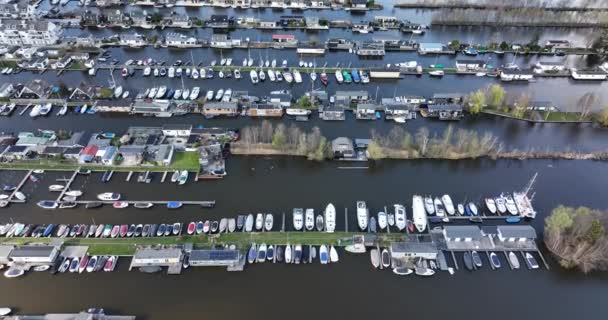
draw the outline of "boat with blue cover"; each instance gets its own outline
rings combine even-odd
[[[251,264],[255,263],[257,256],[257,249],[256,244],[252,244],[252,245],[249,250],[248,253],[247,259],[249,264]]]
[[[49,224],[44,230],[44,232],[42,234],[43,237],[49,237],[52,233],[53,230],[55,226],[54,224]]]
[[[504,220],[508,223],[519,223],[521,220],[521,218],[517,217],[509,217]]]
[[[175,209],[180,208],[183,204],[181,202],[177,201],[169,201],[167,204],[167,208],[170,209]]]

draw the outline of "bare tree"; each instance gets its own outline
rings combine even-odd
[[[581,119],[582,119],[586,118],[589,114],[591,110],[596,104],[599,100],[599,96],[594,92],[587,92],[581,96],[578,100],[577,102],[578,106],[581,111]]]

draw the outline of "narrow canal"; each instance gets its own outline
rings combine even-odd
[[[432,278],[398,277],[387,271],[373,271],[368,256],[342,253],[340,263],[328,266],[314,265],[256,265],[241,273],[227,273],[224,269],[192,268],[177,276],[128,272],[126,259],[120,262],[118,272],[108,273],[50,275],[46,273],[30,273],[19,279],[0,278],[0,300],[22,313],[57,312],[82,309],[91,306],[105,307],[112,311],[139,315],[146,319],[220,317],[226,319],[280,317],[303,319],[319,316],[319,310],[324,310],[323,317],[358,318],[383,317],[441,318],[446,317],[492,317],[496,319],[510,319],[515,312],[525,318],[570,319],[574,317],[596,318],[603,303],[606,277],[595,274],[584,276],[560,269],[552,260],[552,270],[491,271],[487,268],[474,273],[459,271],[453,277],[443,272]],[[342,163],[319,164],[292,158],[235,157],[229,160],[228,167],[231,176],[222,181],[193,183],[180,187],[160,183],[159,175],[150,185],[124,181],[126,174],[116,174],[108,184],[100,184],[98,175],[79,177],[74,188],[84,188],[87,199],[102,191],[120,192],[129,199],[179,200],[215,199],[219,204],[212,210],[189,206],[169,213],[164,207],[147,210],[105,208],[98,210],[81,209],[45,211],[33,205],[37,200],[51,198],[47,186],[67,174],[46,172],[39,183],[28,182],[23,190],[31,198],[27,205],[15,205],[0,211],[0,220],[5,221],[12,219],[27,223],[88,223],[93,220],[99,223],[155,223],[219,218],[252,212],[290,213],[292,207],[311,207],[318,211],[332,201],[338,210],[338,230],[344,227],[341,212],[348,206],[351,223],[354,219],[355,200],[366,200],[373,213],[392,203],[404,203],[410,212],[412,194],[450,194],[455,201],[466,199],[477,200],[484,196],[521,189],[536,171],[540,174],[534,188],[536,194],[534,203],[540,215],[533,223],[541,233],[544,216],[557,204],[580,205],[603,208],[607,205],[600,190],[605,190],[608,165],[598,162],[568,161],[412,161],[408,162],[384,161],[367,170],[341,169]],[[0,177],[4,183],[14,183],[22,173],[2,171]],[[555,302],[568,298],[568,304]]]

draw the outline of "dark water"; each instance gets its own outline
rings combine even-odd
[[[19,279],[0,278],[2,304],[26,313],[78,310],[91,306],[102,306],[112,311],[134,314],[146,319],[199,318],[201,314],[221,319],[290,317],[300,319],[313,317],[322,312],[324,316],[360,319],[381,316],[401,318],[405,312],[410,317],[438,319],[448,316],[458,318],[484,318],[490,314],[497,319],[512,319],[512,312],[506,311],[507,306],[525,318],[569,319],[575,316],[593,318],[602,307],[606,277],[596,274],[585,276],[563,271],[551,261],[552,271],[534,271],[484,270],[473,273],[461,271],[452,276],[443,272],[432,278],[398,277],[387,271],[372,271],[368,255],[343,254],[340,263],[328,266],[314,265],[291,266],[267,264],[254,266],[241,273],[228,273],[222,269],[192,268],[177,276],[128,272],[126,259],[120,264],[118,272],[79,275],[65,274],[54,276],[44,273],[30,273]],[[215,199],[219,204],[210,211],[188,206],[174,212],[159,208],[148,210],[124,209],[87,210],[83,209],[44,211],[32,205],[34,201],[51,197],[45,188],[63,173],[44,173],[38,185],[28,182],[24,190],[32,199],[28,205],[14,205],[0,212],[0,220],[16,219],[23,222],[48,223],[87,223],[94,220],[98,223],[155,223],[220,218],[246,212],[289,212],[294,207],[310,207],[320,210],[330,201],[336,205],[338,213],[338,230],[344,229],[341,212],[348,207],[352,226],[356,200],[365,199],[373,213],[395,203],[405,203],[409,211],[413,193],[450,193],[456,201],[522,188],[534,173],[539,172],[534,203],[540,215],[533,223],[540,232],[543,218],[557,204],[606,207],[606,201],[599,190],[605,190],[608,168],[604,163],[573,161],[448,161],[381,162],[369,170],[341,170],[338,163],[317,164],[298,159],[241,157],[228,160],[229,178],[215,182],[190,183],[182,187],[161,185],[158,180],[148,185],[124,182],[125,174],[116,174],[108,185],[99,183],[99,175],[77,179],[76,186],[84,185],[89,199],[99,192],[111,190],[121,192],[129,199]],[[20,176],[12,172],[1,172],[0,178],[8,184]],[[569,303],[556,304],[555,300],[567,298]],[[573,310],[572,305],[585,305],[582,310]]]

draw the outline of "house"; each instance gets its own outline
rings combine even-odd
[[[418,52],[423,55],[426,54],[433,54],[442,53],[444,50],[444,45],[441,43],[420,43],[418,47]]]
[[[162,126],[162,131],[163,135],[173,137],[186,137],[190,135],[192,130],[192,125],[188,124],[166,124]]]
[[[507,69],[506,69],[502,70],[500,74],[501,81],[528,81],[533,79],[534,77],[533,72],[530,70]]]
[[[463,107],[461,104],[430,104],[427,106],[428,116],[431,117],[436,117],[440,120],[460,120],[464,116]]]
[[[239,264],[240,254],[238,250],[222,249],[207,249],[203,250],[191,250],[189,258],[190,265],[194,267],[201,266],[235,266]]]
[[[292,97],[291,93],[280,93],[276,92],[274,93],[270,93],[268,100],[270,103],[279,105],[283,107],[287,108],[291,107],[292,101]]]
[[[141,100],[136,100],[131,109],[131,113],[135,114],[152,115],[156,115],[166,113],[171,109],[172,103],[168,101],[164,100],[155,100],[151,101]]]
[[[39,153],[40,156],[47,157],[61,157],[63,154],[67,149],[67,147],[57,146],[45,146]]]
[[[26,3],[24,0],[23,2],[11,3],[4,3],[0,4],[0,18],[9,19],[32,19],[36,11],[36,6]]]
[[[497,236],[500,241],[505,242],[519,242],[532,241],[536,240],[537,236],[535,229],[529,225],[501,225],[497,227]]]
[[[177,264],[181,263],[182,254],[182,250],[178,248],[138,248],[132,258],[131,267],[142,267],[151,266],[168,267]]]
[[[566,49],[571,47],[570,41],[566,40],[547,40],[544,47],[551,48],[551,52],[555,52],[561,49]]]
[[[106,25],[113,26],[119,26],[123,25],[126,21],[127,19],[122,11],[123,10],[116,10],[106,9],[108,10],[104,10],[102,19],[104,20]]]
[[[279,105],[271,103],[253,103],[247,110],[247,115],[251,117],[282,117],[283,115],[284,109]]]
[[[66,68],[71,64],[73,60],[71,56],[65,56],[63,57],[57,61],[51,64],[51,68],[56,69],[62,69]]]
[[[406,241],[404,242],[395,242],[391,243],[390,249],[391,257],[394,259],[426,259],[435,260],[439,253],[436,247],[436,245],[431,242],[426,242]]]
[[[452,226],[444,226],[443,231],[444,237],[447,242],[466,242],[479,241],[482,239],[483,235],[479,227],[475,226],[457,225]]]
[[[366,0],[350,0],[350,11],[363,11],[367,10],[367,5],[368,1]]]
[[[169,32],[165,37],[165,45],[172,47],[182,48],[191,47],[195,47],[199,45],[197,38],[187,36],[183,34],[173,32]]]
[[[312,16],[308,16],[305,18],[306,28],[309,29],[317,30],[320,29],[328,29],[328,26],[322,26],[318,17]]]
[[[305,24],[305,18],[302,16],[297,15],[291,16],[286,16],[280,16],[278,24],[283,27],[287,27],[304,26]]]
[[[59,25],[46,20],[18,20],[6,19],[4,20],[0,20],[0,45],[32,46],[35,47],[53,45],[59,42],[63,31]]]
[[[460,59],[456,60],[456,67],[457,71],[462,72],[466,72],[477,71],[482,70],[486,68],[486,62],[483,60],[463,59]]]
[[[106,7],[119,6],[123,4],[122,0],[96,0],[95,3],[98,7]]]
[[[20,99],[43,99],[47,98],[50,93],[50,88],[49,84],[45,81],[40,79],[35,79],[24,85],[19,91],[16,97]]]
[[[179,15],[178,14],[174,14],[164,19],[164,24],[167,26],[178,28],[188,29],[192,27],[193,23],[191,18],[187,15],[183,14]]]
[[[432,97],[429,103],[440,104],[462,104],[464,101],[465,95],[464,95],[460,93],[437,93],[432,95]]]
[[[277,29],[278,27],[276,21],[260,21],[258,25],[258,28],[263,29]]]
[[[540,61],[536,63],[536,69],[540,71],[541,72],[548,72],[554,71],[552,72],[564,71],[566,68],[564,64],[559,62],[541,61]]]
[[[79,156],[78,161],[80,164],[85,164],[93,162],[97,153],[99,149],[99,147],[94,145],[87,145],[81,152]]]
[[[386,119],[393,119],[397,117],[404,117],[407,119],[411,119],[414,108],[411,104],[402,101],[398,101],[394,99],[390,98],[383,98],[381,103],[384,108],[385,115]]]
[[[80,154],[84,148],[81,146],[73,146],[75,147],[70,147],[65,150],[63,154],[63,156],[65,159],[77,161],[80,155]]]
[[[203,107],[203,113],[206,117],[227,116],[232,117],[238,115],[238,106],[237,102],[206,102]]]
[[[156,165],[165,166],[169,166],[171,163],[173,158],[174,152],[174,146],[171,144],[165,144],[158,146],[154,154],[154,161]]]
[[[140,34],[136,33],[128,33],[124,34],[121,34],[120,37],[119,44],[122,46],[134,47],[135,48],[144,46],[148,43],[147,42],[144,36]]]
[[[12,83],[8,82],[6,82],[1,85],[0,86],[0,98],[7,98],[11,96],[12,96],[15,91],[15,89]]]
[[[346,137],[338,137],[332,141],[332,151],[334,155],[334,158],[340,159],[343,158],[353,158],[356,156],[352,140]]]
[[[116,158],[118,154],[118,148],[114,146],[109,146],[105,148],[105,152],[101,158],[102,163],[105,165],[113,165]]]
[[[16,263],[20,263],[35,264],[53,264],[58,256],[60,252],[59,251],[59,247],[55,246],[45,245],[25,245],[16,247],[11,251],[9,255],[9,259]]]
[[[367,91],[359,90],[355,91],[336,91],[334,96],[336,105],[342,103],[346,105],[350,105],[351,103],[364,102],[369,100],[369,96]]]
[[[228,28],[230,25],[230,21],[227,15],[221,15],[213,14],[215,15],[211,15],[210,20],[207,21],[207,25],[212,28]]]
[[[6,264],[11,261],[10,260],[9,257],[11,252],[14,248],[14,246],[12,245],[0,245],[0,264]]]
[[[236,45],[240,45],[240,40],[232,40],[228,35],[224,34],[212,34],[210,45],[212,48],[229,49]]]
[[[73,89],[68,98],[68,100],[73,101],[88,101],[92,100],[95,96],[96,92],[94,87],[82,84],[82,85]]]
[[[34,69],[42,70],[47,68],[49,65],[49,61],[48,57],[39,57],[28,63],[24,63],[24,64],[27,68]]]
[[[2,154],[3,158],[7,159],[8,160],[17,160],[26,159],[28,156],[32,151],[32,147],[28,146],[24,146],[12,145],[7,147]]]
[[[142,163],[145,149],[145,146],[126,145],[119,148],[118,152],[122,157],[122,164],[126,166],[134,166],[138,165]]]
[[[87,146],[89,141],[91,138],[91,134],[88,133],[84,131],[80,131],[76,132],[73,132],[69,138],[67,139],[62,140],[58,140],[56,143],[57,146],[72,147],[83,147]]]
[[[601,70],[580,70],[573,68],[571,70],[571,77],[576,80],[606,80],[608,75],[605,71]]]
[[[381,109],[381,106],[373,103],[357,103],[356,108],[356,119],[365,120],[375,120],[376,118],[376,110]]]
[[[325,120],[326,121],[344,121],[346,116],[345,117],[345,113],[346,107],[344,106],[331,105],[329,106],[324,106],[320,115],[321,119]]]
[[[298,41],[293,34],[273,34],[272,37],[272,46],[275,48],[293,48],[297,46],[298,45]]]

